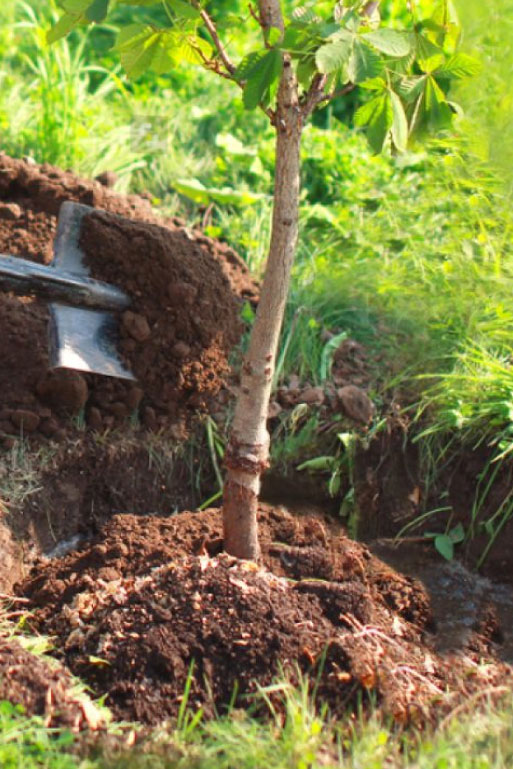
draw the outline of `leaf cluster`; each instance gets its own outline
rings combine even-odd
[[[282,29],[262,27],[262,45],[244,56],[237,67],[232,63],[220,39],[216,22],[197,0],[124,0],[124,4],[132,6],[163,6],[169,24],[159,29],[151,24],[131,23],[120,30],[116,47],[127,74],[134,79],[151,69],[161,74],[172,71],[183,64],[199,65],[237,83],[242,88],[245,109],[263,108],[272,118],[275,108],[277,90],[285,60],[291,62],[295,69],[301,101],[303,120],[317,106],[357,87],[364,88],[369,97],[355,115],[355,123],[366,130],[372,148],[377,152],[385,148],[404,151],[411,135],[447,129],[459,107],[448,97],[452,81],[476,75],[480,68],[479,63],[468,55],[457,51],[461,28],[449,0],[441,0],[431,17],[419,20],[412,18],[408,28],[398,29],[381,26],[377,4],[358,1],[332,3],[321,1],[294,9]],[[50,43],[64,36],[77,25],[104,22],[109,10],[118,0],[60,0],[64,13],[47,35]]]

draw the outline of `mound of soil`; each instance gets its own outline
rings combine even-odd
[[[63,201],[74,200],[140,222],[136,223],[105,215],[90,218],[84,234],[84,245],[90,253],[95,272],[126,288],[134,297],[134,310],[122,317],[122,351],[140,379],[136,386],[66,371],[48,372],[46,306],[35,299],[14,297],[0,292],[0,323],[3,331],[0,346],[0,443],[11,447],[14,437],[25,436],[60,439],[71,429],[70,417],[81,413],[94,430],[121,425],[136,413],[148,429],[176,428],[180,434],[180,423],[190,410],[205,407],[209,399],[219,391],[227,368],[227,356],[240,335],[239,312],[242,299],[256,299],[256,289],[242,260],[227,246],[181,226],[180,221],[157,219],[148,201],[142,197],[120,195],[96,181],[87,181],[48,165],[39,166],[0,154],[0,252],[48,264],[51,259],[58,211]]]
[[[293,517],[286,509],[263,506],[260,511],[263,565],[239,561],[221,553],[221,519],[215,509],[199,514],[184,513],[168,518],[116,516],[83,548],[60,559],[39,563],[19,591],[30,598],[35,628],[54,636],[58,656],[100,694],[107,694],[107,702],[116,716],[155,724],[177,713],[190,677],[189,705],[212,714],[234,700],[244,706],[259,685],[268,685],[283,667],[294,681],[299,670],[315,679],[317,696],[340,715],[363,695],[374,693],[383,711],[401,723],[437,718],[473,692],[510,680],[510,668],[492,658],[487,622],[477,623],[465,646],[439,655],[435,649],[436,632],[428,595],[420,582],[397,573],[363,547],[347,539],[337,525],[319,516]]]

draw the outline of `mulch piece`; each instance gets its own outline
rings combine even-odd
[[[51,561],[40,561],[18,591],[29,598],[35,628],[53,636],[59,658],[106,699],[116,717],[156,724],[177,714],[190,678],[189,707],[203,708],[207,715],[222,711],[231,701],[245,707],[259,686],[266,686],[284,669],[294,682],[300,671],[312,677],[318,701],[327,702],[333,712],[342,716],[350,706],[373,697],[384,714],[403,724],[438,720],[467,698],[511,682],[511,668],[495,659],[486,621],[477,622],[465,646],[440,655],[435,649],[436,633],[427,592],[419,581],[400,574],[372,555],[368,549],[346,538],[338,525],[320,516],[293,517],[286,509],[262,506],[260,512],[262,563],[242,562],[222,553],[220,511],[178,514],[169,518],[119,515],[107,522],[102,531],[78,551]]]
[[[0,701],[8,701],[21,706],[25,716],[42,716],[47,727],[67,727],[76,732],[85,727],[96,729],[105,726],[105,721],[100,711],[82,694],[78,695],[76,683],[68,672],[54,660],[35,655],[26,650],[15,638],[4,637],[0,635]]]
[[[158,219],[145,197],[121,195],[95,181],[85,180],[57,168],[17,160],[0,153],[0,252],[44,263],[50,263],[60,204],[69,199],[139,222],[100,215],[90,218],[83,241],[90,253],[93,269],[134,294],[133,318],[122,317],[122,354],[133,367],[140,382],[128,386],[102,377],[66,371],[48,372],[46,305],[35,299],[0,294],[0,362],[0,444],[9,447],[20,434],[33,440],[62,439],[74,428],[70,418],[82,413],[90,427],[100,430],[124,425],[136,413],[147,430],[175,429],[178,433],[192,409],[204,408],[219,391],[228,368],[227,357],[240,335],[239,311],[243,300],[256,301],[258,291],[243,261],[230,247],[186,228],[178,219]]]

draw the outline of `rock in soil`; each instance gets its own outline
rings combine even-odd
[[[30,599],[31,619],[37,630],[54,635],[57,655],[106,699],[116,716],[155,724],[178,713],[188,676],[191,684],[189,704],[192,709],[202,707],[208,716],[223,710],[233,698],[239,706],[247,705],[259,685],[266,686],[283,670],[294,681],[300,671],[316,680],[316,697],[339,716],[370,694],[384,713],[400,724],[434,721],[471,694],[511,679],[510,668],[493,657],[482,623],[470,634],[467,645],[440,656],[435,650],[433,640],[435,632],[429,598],[421,583],[398,573],[373,556],[368,549],[347,539],[337,525],[321,516],[294,517],[286,509],[262,506],[259,512],[263,563],[241,562],[221,552],[221,514],[215,509],[198,514],[182,513],[168,518],[116,516],[87,545],[63,558],[39,563],[18,590]]]
[[[0,154],[0,252],[43,263],[51,262],[59,207],[66,200],[76,201],[134,220],[132,224],[105,214],[91,218],[83,242],[91,251],[95,269],[134,294],[133,322],[122,324],[122,354],[136,372],[142,394],[134,404],[133,388],[95,375],[73,375],[49,375],[47,347],[47,307],[37,300],[0,293],[0,411],[10,410],[10,416],[0,418],[0,445],[12,446],[13,437],[30,432],[31,441],[60,438],[74,430],[70,417],[82,414],[94,430],[123,425],[137,416],[147,429],[162,431],[196,409],[205,407],[219,389],[228,367],[227,357],[238,338],[240,305],[245,300],[256,301],[258,291],[242,259],[228,246],[178,225],[177,220],[157,218],[145,197],[120,195],[98,181],[89,181],[48,165],[40,166]],[[11,414],[22,411],[33,414],[24,420]]]

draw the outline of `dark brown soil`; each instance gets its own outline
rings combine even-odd
[[[0,633],[0,701],[9,701],[24,708],[25,714],[43,716],[45,725],[52,727],[69,727],[76,731],[86,726],[95,729],[106,724],[99,711],[89,703],[85,697],[79,695],[76,684],[69,673],[53,660],[36,656],[23,648],[17,640],[4,637]]]
[[[201,408],[219,391],[228,368],[227,357],[240,335],[239,312],[243,299],[256,299],[256,289],[242,260],[227,246],[180,226],[178,220],[158,220],[145,198],[120,195],[96,182],[87,181],[50,166],[40,166],[0,155],[0,252],[47,263],[51,260],[58,211],[62,201],[73,200],[139,221],[139,225],[104,215],[91,218],[84,235],[84,244],[94,255],[94,269],[133,294],[135,317],[124,314],[122,349],[140,381],[131,386],[96,376],[83,376],[75,372],[48,372],[47,341],[47,309],[40,301],[0,294],[0,322],[3,334],[0,343],[0,443],[10,447],[14,438],[23,435],[39,440],[61,439],[72,427],[70,416],[83,415],[93,429],[102,430],[124,424],[135,415],[148,430],[172,428],[180,435],[183,421],[191,410]]]
[[[336,525],[320,516],[294,517],[283,508],[262,507],[260,514],[263,552],[263,566],[238,561],[222,553],[220,514],[214,510],[199,514],[184,513],[168,518],[115,516],[86,547],[59,560],[40,562],[19,590],[31,599],[35,628],[54,635],[58,656],[100,694],[107,694],[107,702],[117,717],[133,718],[152,724],[177,715],[189,675],[191,679],[190,707],[219,712],[232,700],[244,706],[259,685],[269,684],[282,668],[295,680],[299,670],[317,679],[317,696],[339,714],[371,692],[384,712],[401,723],[434,720],[474,691],[510,680],[510,668],[493,658],[491,636],[485,622],[477,623],[465,646],[440,655],[435,650],[436,632],[428,595],[420,582],[393,571],[364,547],[348,540]]]

